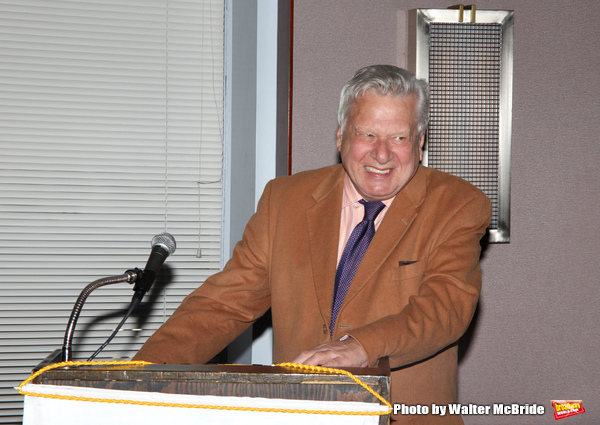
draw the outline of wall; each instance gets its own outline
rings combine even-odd
[[[564,420],[571,424],[598,423],[600,419],[600,374],[597,369],[600,334],[597,322],[600,300],[598,288],[600,245],[594,235],[600,221],[598,184],[600,153],[598,146],[600,67],[598,27],[600,23],[600,1],[529,0],[509,1],[478,1],[477,9],[515,10],[511,223],[511,243],[489,245],[482,260],[484,284],[477,314],[461,347],[459,394],[460,402],[487,405],[495,403],[537,403],[545,406],[545,416],[466,416],[466,424],[541,424],[553,421],[550,399],[582,399],[587,413]],[[457,2],[432,0],[428,3],[404,0],[348,0],[344,1],[296,0],[294,4],[292,172],[328,165],[338,160],[335,148],[336,112],[340,88],[359,67],[375,63],[390,63],[406,67],[407,11],[416,7],[445,8]]]

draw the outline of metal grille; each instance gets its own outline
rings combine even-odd
[[[492,201],[493,211],[487,241],[507,243],[510,239],[510,164],[512,121],[512,69],[514,12],[497,10],[476,10],[472,6],[469,11],[450,9],[416,9],[409,11],[409,68],[420,78],[424,78],[429,82],[431,91],[431,119],[428,131],[428,141],[423,152],[423,164],[461,177],[482,190]]]
[[[470,182],[482,190],[492,200],[493,212],[490,229],[498,229],[499,194],[498,189],[500,96],[502,33],[502,26],[498,24],[458,23],[430,23],[429,78],[431,93],[431,120],[428,136],[428,166],[456,175]]]

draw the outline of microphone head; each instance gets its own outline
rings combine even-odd
[[[170,233],[164,232],[153,237],[151,243],[152,249],[156,246],[161,246],[167,251],[170,256],[175,252],[176,248],[176,243],[174,238]]]

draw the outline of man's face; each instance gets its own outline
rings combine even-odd
[[[422,149],[424,141],[424,135],[417,140],[417,124],[415,118],[415,97],[411,95],[400,99],[395,97],[378,95],[368,91],[354,103],[342,136],[341,128],[338,128],[336,145],[341,155],[343,165],[358,192],[368,201],[381,201],[395,196],[413,177],[422,158]]]

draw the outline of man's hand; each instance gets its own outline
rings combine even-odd
[[[316,366],[337,367],[364,367],[368,366],[368,360],[366,352],[358,342],[353,337],[347,337],[346,339],[323,344],[312,349],[300,353],[292,362],[296,363]]]

